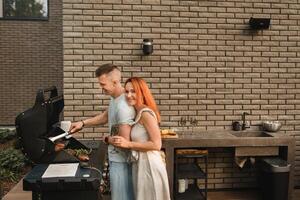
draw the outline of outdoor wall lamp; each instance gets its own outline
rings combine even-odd
[[[153,53],[153,40],[151,39],[143,39],[142,48],[143,52],[145,55],[149,55]]]
[[[249,21],[249,22],[251,29],[255,30],[268,29],[270,25],[270,20],[272,19],[268,18],[255,18],[251,17]]]

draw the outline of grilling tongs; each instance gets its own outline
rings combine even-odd
[[[65,132],[61,134],[53,137],[49,137],[49,140],[53,142],[55,142],[57,140],[65,137],[66,139],[70,139],[68,138],[72,137],[72,133],[71,135],[69,132]]]

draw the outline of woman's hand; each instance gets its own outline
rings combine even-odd
[[[126,148],[126,149],[130,148],[130,144],[131,142],[120,136],[113,136],[111,139],[112,143],[111,141],[111,144],[117,147]]]

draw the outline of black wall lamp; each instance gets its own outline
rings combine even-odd
[[[151,39],[143,39],[142,48],[143,52],[145,55],[149,55],[153,53],[153,40]]]
[[[272,19],[268,18],[255,18],[251,17],[249,21],[249,22],[251,29],[258,30],[264,29],[268,29],[270,25],[270,20]]]

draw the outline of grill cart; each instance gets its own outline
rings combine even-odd
[[[27,174],[23,181],[23,189],[27,191],[32,191],[32,200],[64,200],[68,199],[77,200],[83,200],[87,199],[92,200],[97,200],[102,198],[99,192],[100,180],[100,173],[92,168],[83,168],[79,166],[79,163],[69,163],[67,164],[40,164],[34,167],[32,171]],[[51,177],[50,173],[47,177],[43,177],[47,174],[45,172],[50,168],[60,170],[59,166],[62,168],[68,168],[68,165],[75,165],[75,175],[67,177],[63,176],[60,177],[54,173],[52,177]]]

